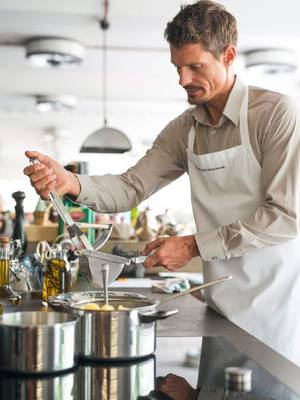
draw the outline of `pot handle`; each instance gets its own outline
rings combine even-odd
[[[142,323],[147,323],[156,322],[154,321],[165,319],[169,317],[178,313],[178,309],[173,309],[175,310],[165,311],[158,311],[154,313],[150,314],[140,314],[140,319]]]
[[[56,311],[60,311],[61,312],[66,311],[64,312],[69,311],[69,308],[67,303],[63,301],[58,299],[50,298],[49,300],[48,298],[48,303],[49,307]]]

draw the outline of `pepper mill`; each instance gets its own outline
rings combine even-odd
[[[16,240],[18,238],[21,242],[23,252],[25,252],[27,247],[27,242],[24,223],[24,214],[23,203],[25,196],[26,198],[25,193],[21,191],[17,191],[12,194],[12,196],[15,200],[16,202],[15,209],[16,213],[15,218],[13,234],[12,239]]]

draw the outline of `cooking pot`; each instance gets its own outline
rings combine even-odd
[[[3,314],[0,319],[0,369],[2,370],[20,373],[50,373],[62,371],[72,368],[76,363],[77,354],[76,341],[76,326],[79,319],[74,315],[62,313],[35,311],[28,312],[13,312]]]
[[[80,386],[80,400],[90,400],[99,399],[106,400],[129,400],[150,399],[149,395],[155,388],[155,356],[151,356],[146,358],[134,360],[135,361],[119,362],[120,363],[110,361],[93,363],[89,361],[80,366],[78,371]]]
[[[73,369],[55,374],[36,374],[32,375],[16,374],[0,374],[0,399],[11,400],[85,400],[85,398],[80,396],[78,368],[73,368]]]
[[[99,305],[104,305],[104,291],[89,291],[87,292],[75,292],[63,293],[48,299],[48,303],[51,308],[57,311],[62,311],[80,317],[79,328],[79,355],[83,358],[93,360],[126,360],[144,357],[148,356],[154,353],[156,344],[156,321],[170,316],[176,314],[179,310],[165,311],[158,311],[157,309],[159,302],[155,302],[140,294],[123,292],[109,292],[109,303],[116,309],[121,306],[127,309],[110,311],[92,310],[84,310],[81,307],[89,303],[95,303]]]

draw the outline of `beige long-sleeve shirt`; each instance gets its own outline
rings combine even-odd
[[[205,260],[230,258],[243,255],[258,248],[278,244],[294,238],[298,234],[300,181],[300,115],[295,103],[287,96],[256,87],[249,87],[248,121],[250,140],[253,151],[262,169],[262,181],[265,203],[251,215],[210,232],[195,235],[201,256]],[[240,144],[239,114],[244,91],[244,85],[237,77],[218,124],[211,126],[206,108],[202,105],[190,108],[169,123],[157,137],[152,147],[137,164],[121,175],[87,176],[78,175],[82,190],[76,201],[101,212],[116,212],[129,210],[154,193],[188,171],[186,148],[188,135],[191,125],[194,124],[196,132],[194,152],[199,155],[223,150]]]

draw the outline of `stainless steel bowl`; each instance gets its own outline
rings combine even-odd
[[[160,319],[164,319],[176,313],[178,310],[166,311],[157,311],[158,302],[154,302],[139,294],[123,292],[109,292],[109,303],[113,305],[123,305],[127,310],[106,311],[96,310],[84,310],[80,308],[85,304],[92,303],[104,304],[104,295],[103,291],[89,292],[73,292],[61,294],[48,298],[48,304],[57,311],[64,311],[80,317],[80,323],[79,336],[80,340],[79,349],[79,355],[84,358],[99,360],[125,360],[138,358],[147,356],[154,353],[156,345],[156,321]]]
[[[3,314],[0,319],[0,369],[13,372],[32,373],[51,373],[66,370],[72,368],[76,363],[77,353],[76,336],[77,334],[76,329],[78,318],[74,315],[64,313],[46,312],[41,311],[37,312],[16,312]]]

